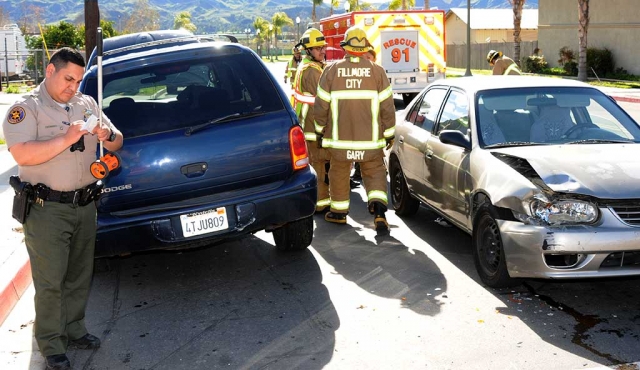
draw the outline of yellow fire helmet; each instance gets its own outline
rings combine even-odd
[[[356,26],[351,26],[345,33],[344,40],[340,44],[345,50],[353,54],[357,55],[361,55],[367,52],[370,45],[364,30]]]
[[[502,52],[499,52],[491,49],[487,55],[487,59],[486,57],[488,63],[491,63],[496,59],[503,56]]]
[[[315,47],[319,47],[327,45],[327,43],[324,36],[318,29],[314,28],[308,28],[304,33],[300,39],[298,46],[302,46],[305,49],[309,49]]]
[[[294,46],[292,49],[292,53],[295,54],[300,53],[300,51],[298,47]]]

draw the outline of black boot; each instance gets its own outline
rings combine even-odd
[[[359,162],[356,162],[354,165],[354,172],[352,176],[352,179],[356,181],[362,181],[360,166]]]
[[[347,213],[343,213],[333,212],[331,211],[325,214],[325,220],[332,223],[342,224],[346,224],[346,219]]]
[[[379,202],[372,202],[369,206],[369,212],[374,215],[374,219],[375,229],[378,235],[380,236],[389,234],[389,226],[387,222],[385,214],[387,207],[383,204]]]
[[[71,368],[70,362],[66,354],[58,354],[54,355],[46,356],[46,370],[70,370]]]

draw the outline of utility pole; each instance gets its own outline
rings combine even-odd
[[[84,0],[85,28],[85,59],[89,59],[88,58],[96,45],[96,38],[97,28],[99,27],[100,19],[99,11],[98,0]]]
[[[9,79],[8,60],[7,40],[6,35],[5,36],[4,41],[5,61],[5,70],[6,86],[8,89],[9,85]]]

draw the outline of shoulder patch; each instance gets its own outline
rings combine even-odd
[[[25,119],[26,115],[26,113],[23,107],[19,106],[14,106],[8,114],[7,119],[10,124],[16,124],[21,122]]]

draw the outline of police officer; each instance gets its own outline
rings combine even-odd
[[[7,146],[18,165],[21,181],[28,182],[43,190],[37,194],[24,225],[25,241],[29,254],[35,291],[35,337],[42,355],[46,357],[47,369],[70,369],[70,363],[66,355],[67,348],[93,349],[100,347],[100,340],[86,331],[85,314],[93,268],[96,227],[96,206],[93,200],[84,205],[77,202],[96,180],[90,173],[90,164],[95,161],[98,141],[102,141],[106,149],[114,151],[120,148],[123,142],[122,134],[113,126],[106,116],[90,131],[82,127],[92,115],[100,117],[99,106],[93,98],[77,92],[84,73],[85,61],[80,53],[70,48],[62,48],[52,56],[46,68],[46,78],[31,94],[25,96],[10,108],[3,125]],[[85,150],[69,150],[80,138],[84,138]]]
[[[487,55],[487,61],[493,68],[492,75],[520,75],[521,73],[517,65],[510,57],[504,56],[502,52],[499,52],[491,49]]]
[[[360,28],[355,26],[348,29],[341,44],[346,53],[345,58],[325,68],[320,79],[315,105],[314,117],[316,133],[322,137],[322,146],[328,149],[331,160],[329,179],[331,184],[330,193],[330,211],[325,216],[325,220],[334,223],[344,224],[349,210],[349,174],[351,162],[359,162],[363,181],[367,194],[369,212],[374,215],[375,228],[379,235],[389,233],[389,228],[385,215],[387,208],[387,190],[386,171],[383,160],[383,147],[393,139],[395,130],[395,111],[391,86],[383,68],[365,58],[369,44],[365,32]]]
[[[325,66],[326,42],[322,33],[314,28],[308,28],[300,39],[298,46],[304,49],[306,54],[297,70],[294,85],[294,106],[305,135],[309,152],[310,163],[316,172],[318,177],[316,213],[327,212],[330,204],[327,170],[329,162],[327,151],[318,145],[313,123],[315,98],[320,77]]]

